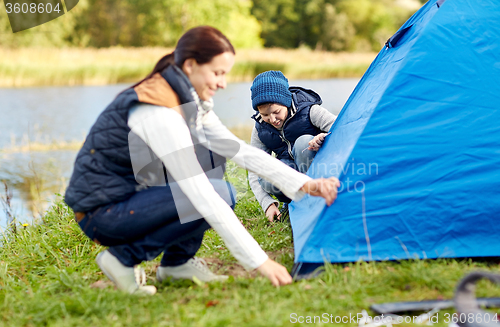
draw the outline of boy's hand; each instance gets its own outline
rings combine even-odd
[[[323,144],[325,137],[329,134],[327,133],[322,133],[317,135],[308,143],[309,145],[308,149],[312,151],[318,151],[322,144]]]
[[[256,269],[264,276],[270,280],[273,285],[277,287],[281,285],[284,285],[292,283],[292,278],[285,267],[281,265],[270,259],[267,259],[261,266]]]
[[[265,213],[266,216],[270,222],[273,222],[275,216],[279,216],[280,212],[278,208],[275,203],[272,203],[268,208]]]
[[[338,179],[334,177],[326,178],[322,178],[311,180],[307,182],[302,186],[301,190],[313,196],[322,196],[326,201],[326,203],[329,207],[337,197],[338,187],[340,187],[340,183]]]

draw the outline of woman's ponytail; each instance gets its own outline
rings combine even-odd
[[[157,73],[160,73],[165,69],[172,64],[175,64],[174,57],[174,52],[171,52],[173,53],[168,54],[163,57],[158,61],[153,69],[154,70],[150,73],[143,79],[132,86],[129,88],[133,88],[140,84],[144,81],[148,79]]]
[[[166,55],[159,60],[155,66],[153,70],[145,79],[152,77],[155,74],[159,72],[161,73],[162,71],[172,64],[174,64],[175,63],[174,58],[174,52],[170,53],[171,54]]]

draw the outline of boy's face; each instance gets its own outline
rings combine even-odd
[[[257,107],[257,108],[261,115],[263,120],[267,123],[278,129],[282,127],[285,120],[286,120],[288,113],[287,107],[280,104],[272,103],[274,104],[264,104]]]

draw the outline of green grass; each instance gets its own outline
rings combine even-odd
[[[328,265],[324,274],[318,278],[279,288],[272,287],[269,282],[253,273],[243,273],[217,234],[212,231],[207,232],[198,256],[208,258],[212,268],[220,273],[228,272],[237,275],[224,284],[196,284],[188,281],[159,284],[154,280],[154,271],[158,260],[144,264],[150,284],[158,286],[158,294],[152,297],[135,296],[122,293],[109,286],[105,288],[92,288],[95,281],[106,280],[93,259],[103,249],[86,238],[72,218],[72,211],[58,200],[39,223],[24,227],[19,225],[4,232],[0,263],[0,326],[241,326],[279,326],[300,325],[290,323],[290,314],[295,313],[299,316],[320,316],[324,313],[341,316],[358,314],[363,309],[368,310],[370,304],[393,301],[415,301],[427,299],[452,298],[456,283],[469,271],[480,270],[499,272],[498,262],[447,259],[368,263],[360,262],[343,265]],[[290,269],[293,263],[292,236],[289,222],[268,223],[247,186],[244,171],[230,164],[228,168],[229,178],[238,191],[239,203],[234,210],[249,231],[270,255]],[[478,296],[500,296],[500,289],[484,282],[478,286]],[[441,311],[438,326],[446,326],[444,314],[453,311]],[[324,326],[333,324],[317,323],[301,325]]]

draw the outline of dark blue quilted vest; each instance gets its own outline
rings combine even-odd
[[[261,141],[269,149],[276,153],[278,159],[293,159],[291,151],[297,138],[307,134],[315,136],[322,132],[322,131],[311,123],[310,116],[310,109],[314,104],[321,105],[322,101],[319,95],[315,92],[311,90],[298,87],[289,87],[292,94],[292,100],[293,104],[291,108],[288,108],[288,117],[283,126],[283,135],[275,128],[261,119],[260,112],[251,117],[256,121],[255,126]]]
[[[129,134],[131,130],[127,124],[129,111],[133,107],[139,103],[138,96],[134,89],[128,89],[116,97],[114,101],[102,112],[88,134],[83,146],[77,156],[70,182],[65,194],[65,202],[76,212],[86,212],[106,204],[119,202],[127,199],[145,187],[141,185],[135,179],[129,149]],[[190,91],[192,87],[187,78],[178,69],[171,66],[161,73],[161,74],[179,97],[182,104],[194,101]],[[217,167],[224,167],[225,159],[200,146],[194,147],[198,160],[205,172]],[[196,112],[184,112],[187,124],[194,127]],[[222,173],[218,176],[214,178],[222,178]],[[193,142],[196,144],[194,137],[192,133]]]
[[[101,205],[126,199],[136,192],[138,184],[135,180],[131,163],[128,141],[128,136],[130,129],[127,124],[129,108],[138,103],[137,95],[133,89],[129,89],[118,95],[115,99],[100,115],[87,136],[83,146],[77,155],[72,176],[65,195],[65,202],[76,212],[86,212]]]

